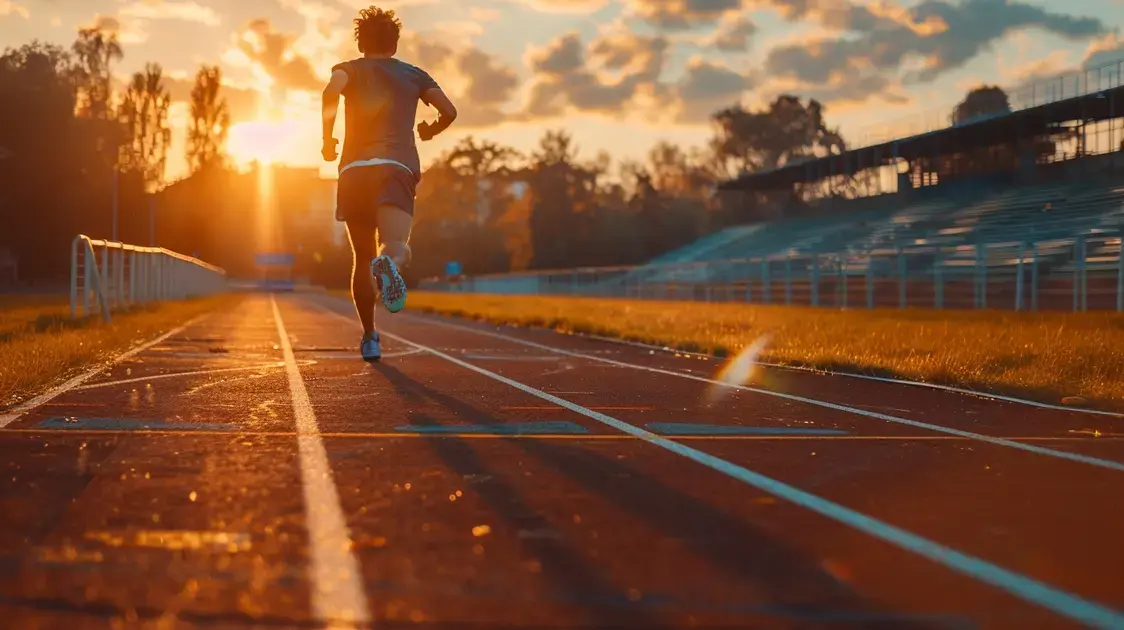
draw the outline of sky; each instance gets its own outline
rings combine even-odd
[[[760,106],[783,92],[818,99],[825,104],[827,120],[853,142],[911,131],[919,124],[947,119],[948,113],[970,88],[984,83],[1012,87],[1083,69],[1106,67],[1089,76],[1119,84],[1122,75],[1110,61],[1124,59],[1124,0],[548,0],[386,0],[372,4],[396,10],[404,25],[398,57],[425,68],[454,99],[461,116],[439,139],[418,146],[424,164],[468,134],[532,151],[545,130],[564,128],[572,134],[583,158],[605,151],[616,157],[642,158],[655,142],[668,141],[688,147],[704,145],[711,132],[708,115],[730,105]],[[118,34],[126,55],[114,72],[123,81],[150,61],[162,65],[172,97],[173,145],[169,153],[168,180],[183,176],[187,104],[192,78],[202,63],[220,65],[233,118],[229,148],[241,164],[257,157],[298,166],[320,167],[326,177],[336,170],[320,158],[319,95],[335,62],[357,57],[351,21],[370,0],[0,0],[0,46],[20,45],[36,39],[69,45],[80,28],[97,24]]]

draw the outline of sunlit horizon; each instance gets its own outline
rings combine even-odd
[[[1124,45],[1112,25],[1124,23],[1124,2],[1089,0],[1066,6],[1004,6],[993,15],[970,15],[972,2],[947,4],[950,29],[897,29],[892,17],[841,23],[818,11],[790,15],[766,3],[725,3],[725,10],[701,10],[691,3],[654,3],[650,0],[592,2],[588,11],[560,12],[555,4],[528,0],[497,3],[481,0],[394,3],[404,27],[399,57],[425,67],[449,92],[465,114],[443,137],[417,147],[425,166],[468,134],[528,152],[533,151],[546,130],[563,128],[570,132],[583,160],[605,151],[617,159],[642,159],[661,140],[685,147],[704,147],[712,131],[708,115],[738,102],[756,108],[784,92],[823,102],[827,119],[853,145],[887,125],[922,119],[947,120],[948,112],[970,89],[983,83],[1010,86],[1124,57]],[[79,29],[96,24],[119,37],[125,57],[111,69],[119,86],[149,61],[162,65],[173,102],[173,135],[165,176],[168,183],[186,177],[185,140],[192,78],[202,63],[219,65],[233,123],[226,146],[237,169],[258,162],[319,170],[323,177],[334,178],[337,165],[320,160],[319,93],[334,63],[358,55],[349,29],[355,7],[305,0],[262,3],[212,1],[190,12],[177,2],[100,1],[87,3],[14,3],[22,9],[0,14],[0,38],[14,45],[37,40],[69,46]],[[988,26],[974,31],[960,26],[978,21]],[[859,13],[878,4],[863,1],[855,4]],[[901,8],[907,18],[917,10],[908,2]],[[888,46],[886,55],[868,55],[880,46]]]

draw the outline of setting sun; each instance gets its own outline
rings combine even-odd
[[[229,153],[236,165],[245,166],[255,161],[267,164],[281,163],[292,159],[294,155],[300,155],[297,141],[300,130],[296,124],[290,121],[272,122],[255,121],[234,124],[230,128],[227,147]]]

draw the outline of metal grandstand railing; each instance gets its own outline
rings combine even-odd
[[[797,252],[767,257],[621,267],[599,267],[474,277],[457,282],[427,282],[422,288],[439,291],[519,295],[555,295],[791,305],[840,308],[901,308],[1051,310],[1113,310],[1124,313],[1124,258],[1121,254],[1121,235],[1100,234],[1035,242],[952,246],[915,246],[857,252],[802,254]]]
[[[1019,111],[1064,100],[1093,94],[1118,87],[1124,86],[1124,58],[1057,75],[1047,78],[1040,78],[1006,89],[1012,111]],[[885,123],[870,126],[848,136],[848,149],[859,149],[895,140],[937,131],[951,127],[951,105],[938,108],[932,108]],[[1124,103],[1120,103],[1121,111],[1124,112]]]

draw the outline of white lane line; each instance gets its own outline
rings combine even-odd
[[[232,372],[243,371],[265,370],[284,367],[285,362],[274,362],[250,366],[197,370],[154,375],[96,383],[75,387],[75,391],[81,391],[156,380]]]
[[[0,415],[0,428],[4,428],[28,412],[79,386],[87,380],[103,372],[108,364],[103,363],[66,381],[58,386],[15,407]],[[108,361],[109,366],[128,359],[157,345],[195,325],[211,314],[206,313],[190,320],[184,324],[150,341],[137,346],[119,355]]]
[[[1097,628],[1118,630],[1124,627],[1124,614],[1117,611],[938,543],[800,489],[680,443],[662,437],[612,417],[550,394],[423,345],[384,331],[385,336],[420,349],[449,362],[634,436],[768,493],[926,558],[938,564],[1008,592],[1031,604],[1048,609],[1058,614]]]
[[[372,624],[369,606],[365,593],[358,561],[351,551],[352,542],[315,415],[275,298],[271,293],[270,300],[286,367],[297,428],[302,485],[306,512],[306,525],[310,540],[311,602],[316,619],[356,624]]]
[[[625,362],[549,346],[506,335],[443,322],[427,322],[428,324],[504,340],[566,356],[600,362],[621,367],[697,381],[764,395],[876,419],[957,436],[1010,448],[1113,470],[1124,472],[1124,463],[1041,447],[1010,440],[923,422],[815,399],[742,385],[732,384],[702,376]]]
[[[1124,413],[1046,403],[987,392],[939,384],[889,377],[883,377],[804,366],[758,361],[752,361],[754,365],[770,368],[850,378],[908,386],[919,387],[956,393],[978,398],[995,400],[1045,409],[1104,416],[1124,418]],[[720,359],[708,354],[677,349],[669,347],[586,333],[566,333],[571,336],[671,354],[677,354],[712,360]],[[412,316],[427,323],[445,324],[446,322],[417,315]],[[538,328],[543,331],[556,332],[546,328]]]

